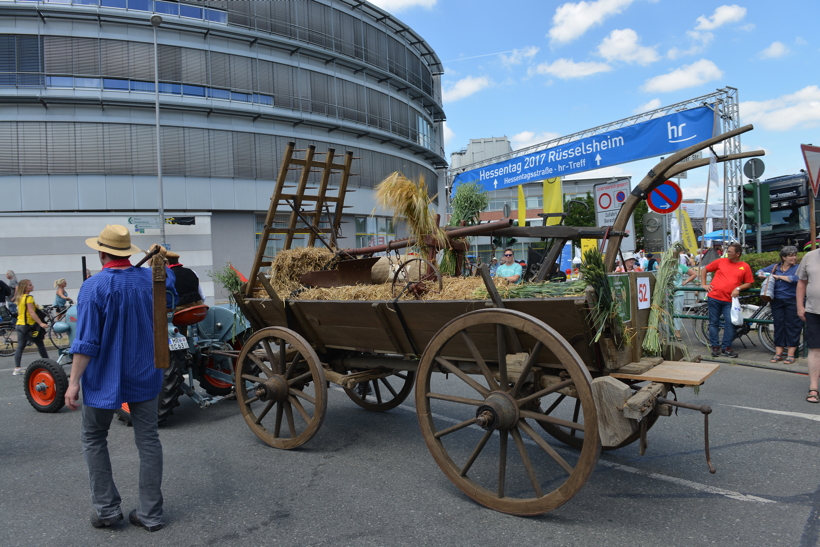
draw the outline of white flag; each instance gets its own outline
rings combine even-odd
[[[715,154],[713,152],[710,156],[708,180],[709,183],[714,183],[716,189],[719,188],[717,163]],[[719,135],[719,127],[720,119],[717,114],[717,105],[715,105],[714,109],[713,132],[712,137]],[[710,152],[713,150],[710,146]]]

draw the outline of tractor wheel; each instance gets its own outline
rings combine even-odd
[[[50,359],[38,359],[29,365],[26,371],[24,383],[26,396],[31,405],[39,412],[52,413],[59,411],[65,405],[65,396],[68,386],[68,378],[61,365]]]
[[[173,413],[173,409],[180,405],[179,398],[183,392],[181,386],[184,381],[185,363],[185,359],[172,353],[169,367],[164,370],[163,383],[161,391],[158,398],[158,423],[162,423]],[[128,403],[126,402],[115,412],[119,419],[124,422],[128,426],[132,426]]]

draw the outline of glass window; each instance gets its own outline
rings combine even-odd
[[[179,5],[175,3],[172,3],[160,1],[156,1],[154,4],[154,9],[156,13],[166,14],[173,15],[179,15]]]
[[[183,94],[189,96],[206,97],[206,92],[204,87],[189,85],[183,85]]]
[[[101,0],[101,5],[105,7],[119,8],[124,9],[128,6],[126,0]]]
[[[227,13],[221,11],[206,9],[205,12],[205,18],[209,21],[220,23],[227,23]]]
[[[155,90],[153,82],[135,81],[130,81],[130,90],[137,92],[154,92]]]
[[[252,96],[248,94],[241,93],[231,92],[231,99],[233,100],[247,102],[252,102]]]
[[[153,0],[128,0],[128,9],[133,10],[145,11],[150,12],[154,11],[153,4]]]
[[[181,85],[179,84],[159,83],[159,92],[162,93],[181,95]]]
[[[229,91],[221,89],[209,89],[208,92],[209,97],[219,99],[224,99],[229,100],[231,95]]]
[[[92,78],[74,78],[74,86],[80,88],[95,88],[99,89],[101,84],[100,79]]]
[[[111,90],[118,90],[129,91],[129,80],[109,79],[103,79],[103,88]]]
[[[257,94],[255,95],[254,96],[254,102],[261,104],[272,106],[273,104],[273,97],[266,95],[261,95]]]
[[[16,87],[16,74],[0,73],[0,87]]]
[[[75,4],[84,5],[99,5],[99,0],[73,0],[74,5]]]
[[[71,0],[45,0],[46,3],[51,3],[66,4],[70,4],[71,2]]]
[[[195,7],[184,4],[180,4],[180,16],[198,19],[203,19],[202,8]]]
[[[47,86],[54,87],[74,87],[74,79],[71,77],[47,77]]]

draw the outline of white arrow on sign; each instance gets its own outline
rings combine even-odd
[[[494,183],[493,184],[495,189],[497,189],[498,182],[497,179],[494,179]]]
[[[602,159],[600,155],[601,154],[597,154],[595,158],[596,164],[599,165]]]
[[[818,190],[820,187],[820,147],[808,145],[801,145],[801,150],[802,150],[810,181],[815,197],[818,197]]]

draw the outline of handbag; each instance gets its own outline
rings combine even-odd
[[[774,290],[776,282],[774,278],[775,273],[779,265],[776,265],[772,272],[770,276],[766,277],[761,286],[760,294],[760,298],[764,303],[768,303],[774,300]]]

